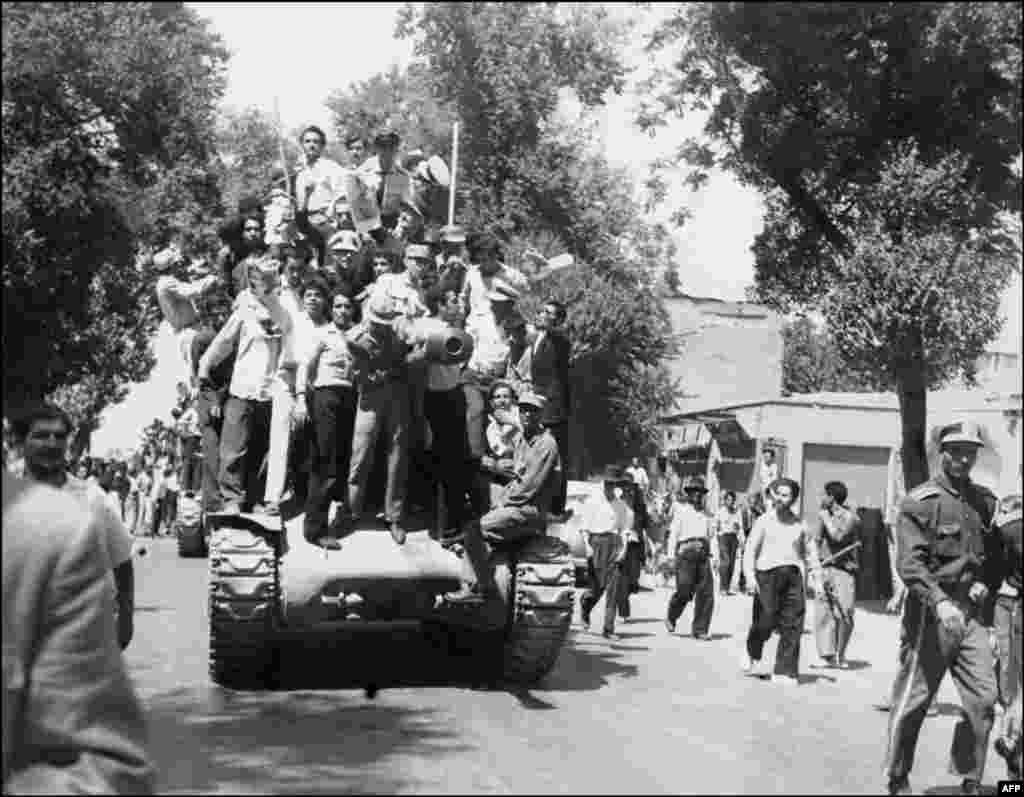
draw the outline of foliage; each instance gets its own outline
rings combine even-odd
[[[451,155],[451,134],[454,117],[435,96],[430,76],[422,63],[412,63],[405,71],[394,65],[388,72],[375,75],[368,80],[350,85],[347,90],[337,90],[332,92],[326,103],[334,118],[336,137],[340,142],[349,135],[359,135],[368,143],[378,130],[388,124],[400,134],[404,150],[421,149],[429,155],[439,154],[448,162]]]
[[[299,146],[283,138],[274,118],[258,108],[249,107],[242,110],[224,109],[217,121],[217,147],[220,158],[220,168],[223,202],[228,212],[233,212],[238,206],[241,199],[254,196],[262,197],[267,193],[274,170],[281,168],[281,149],[285,150],[286,163],[291,166],[299,152]]]
[[[665,123],[667,115],[708,111],[702,139],[683,142],[677,158],[692,166],[691,181],[699,185],[713,167],[727,170],[766,195],[766,224],[754,243],[756,297],[787,311],[822,306],[839,351],[853,367],[887,374],[899,391],[904,429],[903,465],[908,487],[928,476],[924,456],[925,390],[959,374],[971,380],[974,360],[998,329],[995,311],[988,311],[1006,285],[1006,243],[998,240],[999,213],[1020,209],[1020,175],[1012,165],[1020,153],[1020,13],[1014,4],[986,3],[778,3],[703,3],[682,5],[651,41],[652,49],[685,43],[671,74],[655,77],[639,122],[652,129]]]
[[[783,326],[782,331],[784,349],[783,356],[783,395],[822,392],[854,392],[891,390],[892,385],[885,371],[857,371],[844,361],[843,354],[825,329],[820,328],[809,318],[805,316],[794,319]]]
[[[209,228],[211,211],[218,211],[218,187],[211,165],[214,109],[223,89],[224,48],[196,14],[180,3],[13,3],[3,3],[3,233],[5,402],[16,403],[58,391],[77,407],[95,410],[122,395],[125,384],[145,379],[154,363],[147,341],[159,320],[152,294],[153,275],[135,265],[137,249],[180,235],[186,245],[199,241]]]

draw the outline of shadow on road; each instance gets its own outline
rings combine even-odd
[[[206,686],[171,690],[150,696],[146,703],[152,735],[163,741],[155,750],[161,793],[200,793],[220,789],[238,793],[337,793],[367,791],[395,792],[411,785],[385,762],[394,755],[436,756],[469,749],[455,741],[456,735],[427,711],[408,709],[307,692],[243,694]]]

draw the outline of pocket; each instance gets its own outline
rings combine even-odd
[[[942,560],[954,559],[962,555],[963,549],[962,533],[959,525],[951,524],[943,524],[938,527],[936,538],[933,545],[933,550],[936,557]]]

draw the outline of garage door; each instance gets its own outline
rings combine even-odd
[[[802,490],[801,495],[804,516],[816,509],[824,493],[824,484],[834,480],[843,482],[848,488],[850,502],[857,507],[882,509],[885,505],[889,457],[889,448],[809,444],[804,445]]]

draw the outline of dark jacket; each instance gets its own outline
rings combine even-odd
[[[571,406],[569,378],[571,343],[563,333],[547,331],[533,355],[531,361],[531,380],[534,390],[548,400],[541,420],[550,425],[565,422],[568,418]]]

